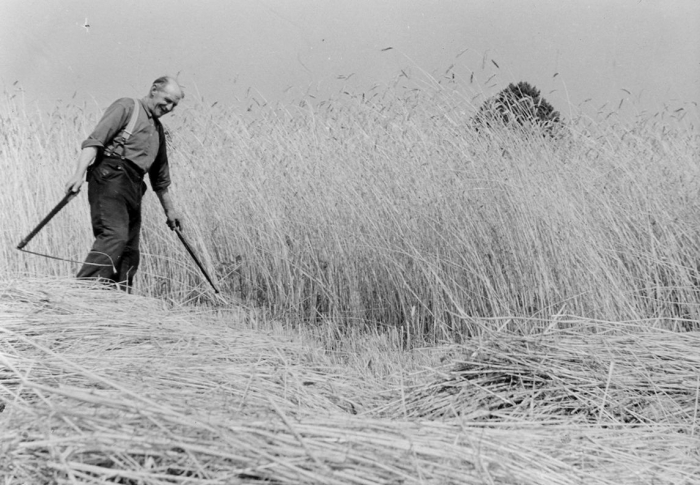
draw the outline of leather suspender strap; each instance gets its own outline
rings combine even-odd
[[[128,123],[114,139],[113,139],[105,150],[105,154],[109,156],[119,156],[120,158],[124,158],[124,146],[126,142],[132,134],[135,128],[138,119],[140,108],[139,100],[134,98],[134,108],[132,111],[130,119]],[[121,146],[121,155],[116,155],[116,149]]]
[[[133,132],[138,118],[139,112],[139,107],[140,103],[137,99],[133,99],[134,103],[134,108],[132,112],[130,120],[126,128],[123,130],[122,135],[125,143]]]

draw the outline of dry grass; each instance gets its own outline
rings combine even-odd
[[[216,313],[169,305],[164,302],[84,285],[72,280],[34,280],[19,278],[0,284],[0,401],[6,406],[0,416],[0,479],[4,483],[104,483],[155,484],[178,483],[458,484],[467,483],[549,484],[696,483],[700,480],[700,438],[698,432],[697,335],[609,327],[609,334],[554,330],[538,339],[506,337],[427,352],[400,353],[399,366],[371,375],[361,363],[362,358],[388,362],[396,355],[377,355],[370,347],[351,364],[297,334],[286,332],[248,310],[233,307]],[[655,402],[665,405],[656,415],[636,410],[636,419],[623,419],[618,412],[624,402],[641,404]],[[438,354],[456,366],[452,372],[420,370],[434,365]],[[469,413],[473,400],[490,414]],[[591,412],[567,414],[574,402]],[[499,411],[492,408],[495,401],[504,402]],[[608,351],[597,349],[604,340]]]
[[[172,119],[174,191],[185,213],[187,235],[230,299],[239,298],[250,307],[214,307],[204,280],[164,221],[153,195],[147,196],[137,297],[66,279],[78,265],[18,253],[13,247],[61,197],[62,185],[74,165],[77,148],[97,120],[98,110],[64,105],[49,113],[34,113],[15,99],[0,105],[0,166],[8,181],[0,196],[0,408],[0,480],[4,483],[99,483],[152,484],[178,483],[461,484],[700,483],[699,396],[698,325],[699,175],[697,134],[671,112],[623,123],[612,113],[593,121],[583,116],[569,120],[567,135],[557,141],[510,131],[477,133],[469,128],[471,93],[434,86],[424,89],[385,90],[282,106],[262,106],[245,115],[190,100]],[[92,241],[84,195],[61,212],[32,242],[29,249],[80,261]]]
[[[560,141],[505,130],[478,134],[471,129],[470,87],[450,89],[384,90],[278,106],[261,106],[243,114],[191,98],[164,121],[172,128],[171,158],[175,197],[186,216],[186,233],[210,271],[220,278],[223,290],[272,311],[279,319],[322,325],[329,320],[342,329],[371,328],[402,331],[407,345],[420,345],[488,332],[468,317],[515,316],[546,320],[559,313],[609,321],[657,319],[670,329],[698,328],[697,254],[700,249],[698,138],[690,122],[669,123],[673,112],[621,122],[616,115],[594,121],[582,116],[568,120],[567,133]],[[11,187],[0,194],[2,239],[0,264],[9,274],[73,275],[79,266],[16,253],[12,248],[61,197],[62,186],[74,166],[79,141],[85,138],[100,113],[96,107],[61,106],[51,113],[34,113],[14,100],[3,100],[0,113],[6,143],[0,145],[0,166]],[[136,284],[142,294],[184,302],[201,301],[208,286],[173,234],[166,228],[156,199],[150,192],[145,199],[142,266]],[[82,193],[37,236],[28,249],[82,261],[91,243],[86,197]]]
[[[643,321],[628,324],[577,321],[565,330],[554,330],[535,336],[526,337],[503,333],[476,340],[456,348],[447,365],[435,370],[435,380],[406,391],[402,397],[381,410],[380,415],[436,419],[460,418],[517,423],[530,421],[559,423],[563,422],[612,426],[628,423],[669,426],[682,433],[691,432],[697,423],[700,384],[700,332],[679,333],[653,329]]]

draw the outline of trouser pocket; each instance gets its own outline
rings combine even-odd
[[[95,168],[94,173],[95,179],[99,182],[105,182],[118,179],[118,178],[126,176],[122,162],[105,161]]]

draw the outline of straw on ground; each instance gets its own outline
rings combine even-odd
[[[592,336],[586,322],[575,322],[578,327],[534,337],[491,339],[411,354],[411,361],[371,376],[363,366],[339,364],[342,359],[309,340],[255,321],[256,315],[243,309],[216,313],[169,305],[162,301],[110,291],[72,281],[16,279],[0,283],[0,400],[6,407],[0,415],[0,479],[5,483],[200,483],[436,484],[493,483],[546,484],[694,483],[700,481],[700,439],[697,428],[699,384],[697,352],[700,336],[594,322],[610,344],[608,352],[593,352],[604,336]],[[362,357],[388,361],[394,357],[371,354]],[[609,380],[607,358],[617,363]]]

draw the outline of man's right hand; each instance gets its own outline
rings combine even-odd
[[[84,176],[82,175],[78,176],[74,175],[75,176],[71,177],[65,185],[65,193],[75,192],[79,192],[81,187],[84,182]]]

